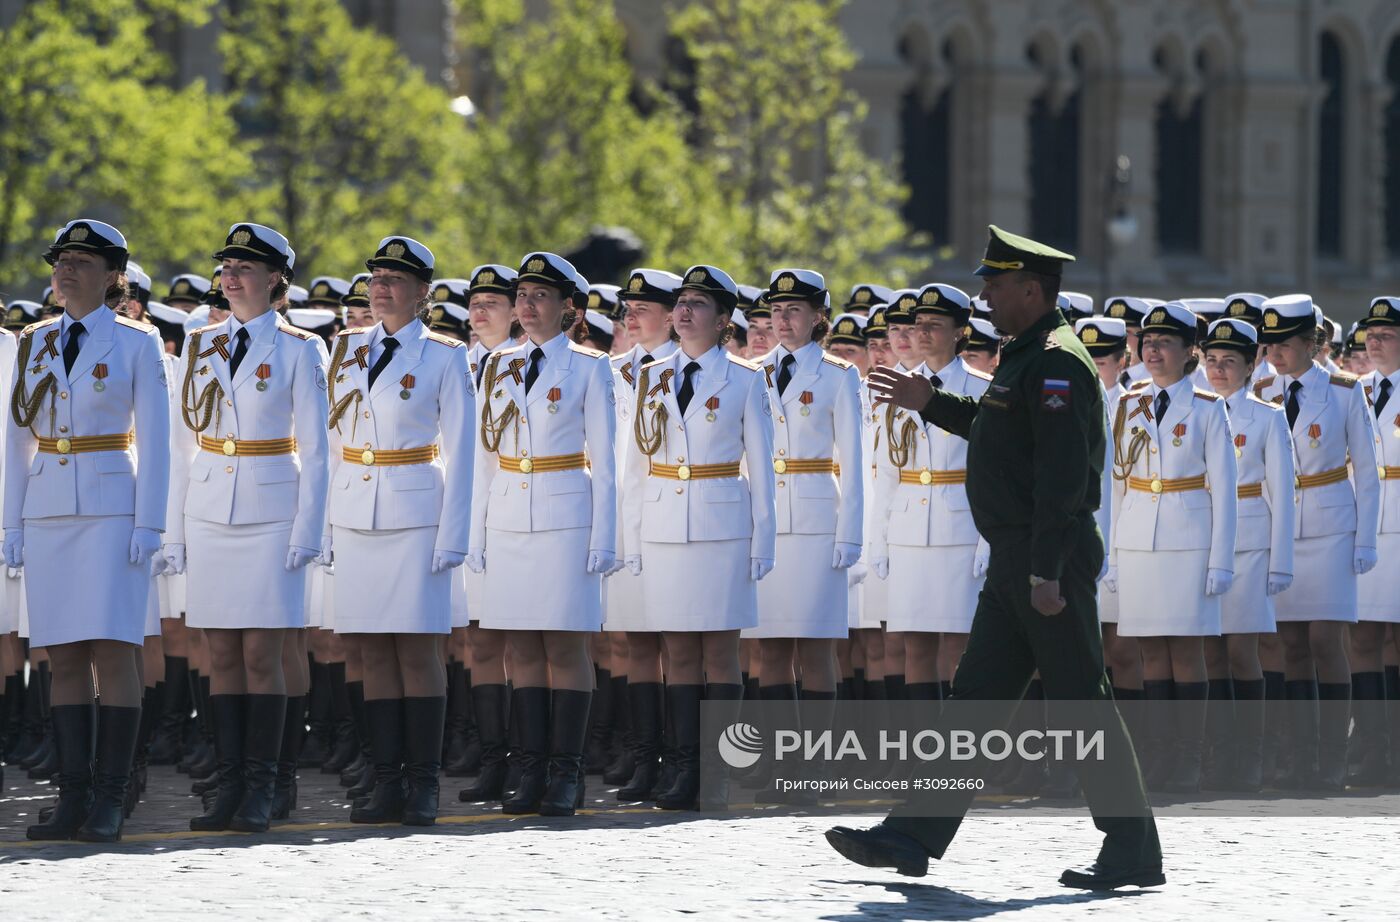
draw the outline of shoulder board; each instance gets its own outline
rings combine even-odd
[[[1215,393],[1197,388],[1193,389],[1195,396],[1212,402],[1216,402],[1220,399],[1219,395]]]
[[[966,371],[971,376],[986,381],[991,381],[993,376],[979,370],[967,367]]]
[[[459,340],[431,331],[426,331],[426,337],[428,340],[454,348],[461,347],[466,345]]]
[[[568,347],[573,351],[594,358],[606,358],[607,354],[599,350],[576,343],[570,342]]]
[[[348,328],[340,330],[336,333],[336,337],[346,336],[365,332],[368,328],[359,327],[355,328]]]
[[[21,335],[27,335],[37,331],[45,326],[59,322],[62,317],[56,316],[41,320],[27,326],[21,331]]]
[[[302,340],[309,340],[315,338],[315,334],[309,331],[300,329],[285,323],[278,323],[278,331]]]
[[[1275,404],[1264,400],[1256,394],[1252,392],[1246,395],[1246,402],[1256,404],[1262,407],[1272,410],[1279,410],[1280,408]]]
[[[822,362],[844,369],[852,367],[852,363],[835,356],[824,352],[822,356]]]
[[[1329,376],[1330,383],[1334,385],[1351,389],[1357,385],[1358,377],[1349,374],[1341,373],[1339,374],[1333,374]]]
[[[1062,345],[1056,335],[1049,333],[1044,336],[1043,341],[1044,349],[1048,350],[1061,348]]]
[[[1151,381],[1149,377],[1132,383],[1128,386],[1127,390],[1130,394],[1146,388],[1150,386]]]
[[[121,314],[114,314],[114,320],[120,325],[124,326],[144,332],[148,332],[155,329],[154,325],[135,320]]]
[[[644,363],[639,370],[649,369],[666,363],[670,361],[670,357],[653,360],[652,362]]]
[[[217,328],[221,324],[210,324],[196,329],[192,332],[200,333],[202,334],[208,332]]]
[[[756,373],[761,370],[759,365],[748,360],[730,353],[726,353],[730,362],[745,368]]]
[[[1262,378],[1257,381],[1253,388],[1253,393],[1257,396],[1262,394],[1263,390],[1273,383],[1276,376],[1270,375]]]

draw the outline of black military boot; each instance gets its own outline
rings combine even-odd
[[[701,783],[699,727],[702,686],[673,684],[668,683],[666,687],[669,714],[675,726],[677,769],[674,782],[667,790],[657,793],[655,802],[658,808],[669,810],[694,810],[697,806]]]
[[[305,726],[303,722],[305,711],[305,698],[301,696],[287,698],[281,745],[279,751],[273,801],[270,818],[276,820],[287,819],[297,804],[297,770],[301,764],[301,754],[306,736]]]
[[[186,726],[192,711],[188,678],[188,658],[164,656],[166,680],[164,686],[164,695],[152,717],[156,724],[155,734],[150,746],[149,763],[159,766],[172,765],[179,761]]]
[[[472,689],[472,705],[481,741],[482,754],[480,771],[474,783],[459,792],[459,801],[468,802],[499,801],[503,796],[506,772],[507,740],[506,722],[508,702],[506,685],[493,683],[476,686]]]
[[[327,665],[327,671],[330,688],[331,705],[332,751],[322,765],[322,772],[326,774],[340,774],[359,754],[359,741],[356,730],[348,684],[345,679],[345,662],[334,662]]]
[[[1340,793],[1345,790],[1347,770],[1347,739],[1351,716],[1351,682],[1338,683],[1321,683],[1317,685],[1319,701],[1318,771],[1309,789],[1330,793]]]
[[[329,758],[333,741],[332,702],[328,664],[312,660],[310,667],[311,683],[307,698],[307,720],[308,730],[303,740],[298,765],[301,769],[320,766]]]
[[[1163,781],[1161,788],[1165,793],[1192,794],[1200,791],[1205,732],[1208,704],[1208,682],[1176,682],[1172,707],[1174,763],[1171,771]]]
[[[75,836],[80,841],[100,843],[118,842],[121,838],[127,787],[130,781],[140,725],[141,708],[137,707],[121,707],[103,706],[98,709],[97,744],[93,788],[94,794],[92,808],[85,822]]]
[[[1314,680],[1286,680],[1285,689],[1288,731],[1287,736],[1288,743],[1286,753],[1281,753],[1281,761],[1286,762],[1287,770],[1276,778],[1275,783],[1278,789],[1300,791],[1311,790],[1317,781],[1318,763],[1318,738],[1319,724],[1318,683]]]
[[[374,785],[365,802],[355,805],[351,813],[351,821],[355,823],[375,824],[401,822],[403,809],[403,740],[404,732],[402,699],[368,699],[364,703],[372,759],[374,767]]]
[[[86,820],[91,809],[93,796],[92,741],[94,710],[91,704],[55,706],[50,712],[54,727],[54,737],[59,759],[59,769],[56,778],[59,796],[53,812],[46,821],[27,827],[27,839],[43,841],[72,839]]]
[[[276,785],[277,771],[287,707],[287,695],[264,694],[248,694],[247,699],[247,717],[243,747],[243,771],[244,793],[237,810],[229,822],[229,829],[244,832],[265,832],[269,826]]]
[[[434,826],[438,814],[439,798],[439,776],[447,703],[446,696],[429,697],[405,697],[402,701],[404,744],[404,774],[406,791],[402,809],[402,824],[412,826]]]
[[[538,814],[545,816],[572,816],[583,801],[585,784],[583,753],[586,738],[589,732],[589,712],[593,696],[591,692],[572,690],[554,690],[551,695],[550,732],[550,750],[547,786],[540,800]]]
[[[124,817],[129,819],[147,786],[148,752],[159,719],[159,707],[164,698],[163,682],[157,682],[155,686],[147,687],[144,690],[140,721],[130,783],[127,787],[127,793],[124,809]]]
[[[1256,793],[1262,789],[1262,744],[1266,719],[1265,680],[1233,680],[1235,715],[1231,753],[1231,773],[1225,790],[1246,793]]]
[[[777,728],[772,724],[775,717],[783,728],[796,730],[801,727],[797,685],[793,684],[760,685],[759,699],[762,703],[756,713],[767,715],[767,720],[760,719],[757,724],[764,737],[771,737]],[[755,802],[762,804],[785,803],[785,798],[773,787],[775,765],[772,760],[762,759],[740,776],[745,786],[756,788]],[[907,693],[901,676],[900,689]]]
[[[1265,704],[1264,711],[1264,734],[1261,747],[1261,789],[1275,787],[1285,765],[1281,764],[1288,734],[1288,708],[1286,704],[1284,673],[1265,670],[1263,675]]]
[[[614,724],[612,747],[612,759],[603,772],[604,785],[617,786],[626,785],[635,770],[634,742],[631,724],[631,708],[628,689],[630,680],[625,676],[613,676],[610,681]]]
[[[1173,682],[1169,680],[1144,680],[1144,722],[1143,743],[1139,756],[1147,790],[1160,793],[1174,766],[1174,754],[1170,745],[1173,736],[1172,715]]]
[[[702,810],[724,810],[728,808],[729,768],[720,757],[718,746],[702,746],[700,761],[701,782],[696,807]],[[740,720],[744,690],[743,685],[724,683],[708,683],[704,689],[705,706],[715,710],[717,714],[714,725],[726,727],[731,726]]]
[[[445,722],[443,768],[448,777],[465,777],[478,773],[481,760],[481,745],[477,728],[473,717],[472,690],[470,686],[470,672],[462,663],[451,663],[447,675],[448,686],[447,713]]]
[[[1359,750],[1357,763],[1347,778],[1347,783],[1354,787],[1376,787],[1385,785],[1390,771],[1390,736],[1387,718],[1384,673],[1380,672],[1353,673],[1353,689],[1356,724],[1352,740]]]
[[[518,760],[521,767],[520,782],[514,793],[503,802],[502,809],[505,814],[525,814],[537,812],[548,782],[548,751],[550,740],[550,689],[536,686],[513,689],[510,718],[512,725],[518,728],[519,749]]]
[[[30,779],[37,780],[49,779],[58,769],[53,727],[51,717],[51,693],[52,675],[49,662],[39,663],[38,691],[42,718],[42,735],[38,745],[20,764]]]
[[[219,694],[210,696],[209,717],[213,726],[218,768],[216,774],[218,780],[213,802],[206,808],[203,814],[190,820],[190,830],[195,831],[221,831],[229,828],[229,824],[243,798],[244,782],[242,773],[246,695]]]
[[[602,775],[612,759],[609,744],[613,735],[614,715],[611,675],[611,670],[596,668],[596,689],[592,696],[590,708],[584,759],[584,769],[587,774]]]
[[[1218,791],[1228,790],[1233,776],[1234,745],[1236,738],[1236,711],[1231,680],[1227,678],[1208,680],[1207,704],[1201,776],[1199,790]]]
[[[659,779],[660,767],[659,763],[662,733],[661,716],[663,708],[662,685],[656,682],[633,682],[628,685],[628,703],[633,745],[634,772],[617,793],[617,799],[622,802],[635,802],[649,799]]]
[[[666,683],[662,682],[662,695],[660,731],[660,768],[656,781],[647,800],[654,800],[657,795],[669,789],[674,783],[679,766],[679,758],[675,733],[676,727],[670,711],[674,699],[664,693]]]

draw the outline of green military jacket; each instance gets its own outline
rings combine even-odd
[[[975,525],[995,551],[999,543],[1030,541],[1030,574],[1058,580],[1071,554],[1085,549],[1073,546],[1083,518],[1098,510],[1106,436],[1103,391],[1091,357],[1057,309],[1051,312],[1004,346],[994,377],[980,400],[937,390],[920,415],[928,422],[968,440],[966,490]]]

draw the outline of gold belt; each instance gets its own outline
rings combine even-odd
[[[1134,490],[1156,494],[1182,492],[1205,489],[1206,484],[1205,475],[1199,475],[1195,477],[1177,479],[1145,478],[1129,477],[1128,486]]]
[[[653,462],[650,466],[650,474],[660,478],[684,481],[695,479],[713,479],[738,477],[740,473],[740,463],[736,461],[715,464],[683,465],[662,464]]]
[[[38,438],[38,451],[43,453],[64,455],[72,453],[80,453],[104,451],[124,451],[130,447],[132,440],[132,432],[120,434],[92,436],[76,436],[69,438]]]
[[[290,454],[296,451],[297,446],[295,438],[288,438],[264,440],[219,439],[200,435],[199,444],[203,450],[228,456],[270,456]]]
[[[1348,479],[1348,468],[1344,465],[1318,474],[1304,475],[1296,475],[1295,480],[1295,488],[1303,489],[1327,485],[1344,481]]]
[[[500,469],[508,472],[524,474],[554,472],[584,468],[586,464],[584,452],[565,455],[514,458],[502,455],[498,456]]]
[[[778,474],[802,474],[807,473],[820,474],[837,473],[837,468],[832,459],[794,459],[778,458],[773,460],[773,471]]]
[[[1380,480],[1395,479],[1400,479],[1400,466],[1387,466],[1381,465],[1377,467]]]
[[[1237,488],[1237,498],[1240,499],[1262,497],[1262,483],[1247,483],[1245,484],[1239,484]]]
[[[934,485],[943,485],[964,484],[966,480],[966,470],[933,471],[925,468],[917,471],[900,469],[900,483],[905,484]]]
[[[356,449],[348,447],[343,448],[342,456],[344,461],[365,466],[390,466],[429,463],[437,456],[437,445],[430,445],[411,449]]]

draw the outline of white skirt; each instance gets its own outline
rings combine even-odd
[[[776,568],[757,585],[758,624],[743,631],[742,638],[844,638],[848,636],[848,600],[847,571],[831,567],[835,542],[833,534],[779,534],[776,540]]]
[[[685,543],[643,542],[641,553],[643,560],[642,578],[645,613],[645,630],[676,632],[737,630],[758,625],[757,584],[751,578],[751,539],[741,538],[721,541],[700,541]]]
[[[1101,623],[1116,625],[1119,621],[1119,593],[1108,590],[1100,580],[1097,589],[1099,619]]]
[[[505,531],[487,528],[485,586],[480,626],[487,629],[516,630],[599,631],[603,622],[601,576],[586,572],[592,530],[586,527],[532,532]]]
[[[17,632],[21,638],[28,640],[30,636],[30,628],[23,570],[20,570],[18,579],[12,580],[7,580],[7,592],[12,586],[14,594],[12,598],[15,604]]]
[[[335,574],[333,569],[330,573],[323,571],[321,601],[320,624],[321,629],[335,631]]]
[[[321,627],[320,606],[322,595],[322,579],[323,571],[318,563],[314,562],[307,566],[307,574],[305,582],[305,596],[304,609],[306,621],[305,627]]]
[[[1289,589],[1274,597],[1275,617],[1277,622],[1289,622],[1323,620],[1353,623],[1357,621],[1357,579],[1353,570],[1354,532],[1295,540],[1294,552],[1294,580]]]
[[[145,637],[161,637],[161,624],[162,619],[159,581],[159,577],[151,576],[147,599],[147,609],[144,630]]]
[[[1221,629],[1221,598],[1205,596],[1205,585],[1210,553],[1208,549],[1169,551],[1133,551],[1121,549],[1117,551],[1120,603],[1118,633],[1124,637],[1218,636]]]
[[[1273,600],[1267,593],[1268,571],[1270,552],[1266,549],[1236,551],[1234,559],[1234,576],[1231,589],[1221,597],[1221,634],[1274,633],[1276,629]]]
[[[485,586],[485,573],[475,573],[468,567],[464,565],[458,569],[462,574],[466,603],[467,616],[470,622],[479,622],[483,610]]]
[[[447,634],[451,626],[451,570],[433,574],[431,569],[437,526],[387,530],[360,530],[334,526],[332,532],[337,570],[337,608],[334,627],[337,633],[378,633]]]
[[[888,609],[889,588],[887,580],[880,579],[874,572],[873,560],[866,560],[870,570],[864,582],[858,587],[862,596],[862,603],[860,607],[858,627],[862,629],[880,629],[886,617]]]
[[[132,515],[116,516],[70,516],[24,520],[24,567],[27,596],[33,596],[29,620],[31,646],[44,647],[89,640],[116,640],[140,646],[144,641],[151,584],[149,564],[133,565],[128,560],[134,520]]]
[[[218,524],[186,516],[187,625],[203,629],[288,629],[305,627],[305,568],[289,573],[285,567],[292,527],[291,521],[242,525]]]
[[[464,564],[448,572],[450,587],[450,625],[452,629],[468,627],[472,619],[471,611],[466,582],[464,575],[470,573],[470,569]]]
[[[0,587],[0,635],[6,635],[18,631],[20,618],[20,601],[21,593],[20,580],[17,573],[16,578],[4,578],[3,583]]]
[[[162,617],[167,618],[178,619],[183,617],[186,609],[186,574],[167,574],[158,577],[164,585]]]
[[[847,590],[847,638],[851,630],[861,628],[861,614],[863,606],[863,600],[862,589],[860,585],[849,585],[849,571],[846,571],[848,583]],[[872,576],[867,574],[867,580]]]
[[[889,592],[886,629],[893,632],[913,631],[931,633],[969,633],[984,579],[972,577],[976,544],[927,547],[890,545]]]
[[[1395,562],[1400,560],[1400,533],[1380,533],[1378,539],[1379,563],[1369,572],[1357,578],[1358,620],[1393,623],[1400,622],[1400,570],[1395,569]]]
[[[646,575],[634,576],[629,570],[623,569],[607,579],[606,617],[603,629],[609,631],[634,631],[638,632],[652,630],[647,625],[645,614],[644,591],[643,586]]]

